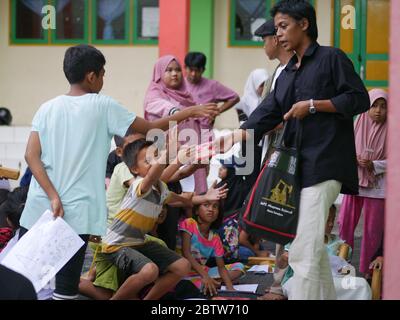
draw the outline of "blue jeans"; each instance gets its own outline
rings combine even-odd
[[[239,258],[241,262],[245,262],[245,264],[248,260],[248,258],[256,255],[252,250],[244,246],[239,246]]]

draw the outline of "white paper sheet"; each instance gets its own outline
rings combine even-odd
[[[56,274],[84,244],[82,240],[66,222],[61,218],[55,219],[48,209],[29,231],[23,236],[6,256],[1,263],[5,266],[27,277],[32,283],[37,293],[50,282]]]
[[[243,292],[256,293],[258,286],[258,284],[244,284],[240,285],[235,285],[233,286],[235,290]],[[226,286],[221,286],[220,292],[221,291],[227,291]]]
[[[180,180],[180,183],[182,188],[182,192],[194,192],[195,188],[195,180],[194,175],[192,175]]]
[[[272,273],[274,272],[274,268],[268,265],[253,265],[248,271],[248,272],[265,273]]]

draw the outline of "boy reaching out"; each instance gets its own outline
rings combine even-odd
[[[119,212],[110,226],[104,239],[102,249],[103,253],[108,254],[111,260],[123,274],[124,282],[115,294],[112,299],[137,299],[140,290],[151,283],[156,282],[144,299],[154,300],[159,299],[175,286],[178,282],[190,272],[190,265],[188,261],[180,256],[175,252],[153,241],[145,242],[145,235],[153,229],[165,204],[169,202],[181,202],[183,206],[191,207],[191,200],[187,199],[169,191],[165,183],[160,180],[167,161],[167,150],[162,151],[158,160],[149,160],[146,155],[154,143],[141,139],[126,146],[123,153],[123,159],[135,178],[126,195]]]
[[[216,105],[189,107],[174,115],[151,123],[129,112],[111,97],[100,95],[103,84],[105,59],[102,53],[95,48],[87,45],[79,45],[68,49],[65,54],[63,70],[70,85],[70,91],[43,104],[35,115],[32,124],[32,130],[28,142],[25,158],[33,174],[26,205],[21,218],[21,236],[34,225],[44,211],[50,209],[56,217],[63,217],[86,243],[56,275],[56,288],[52,298],[62,300],[77,299],[79,281],[89,234],[104,236],[106,229],[107,208],[106,210],[104,183],[107,157],[110,149],[111,139],[114,135],[124,136],[128,128],[143,135],[153,128],[167,129],[170,121],[180,122],[190,117],[214,117],[218,113]]]

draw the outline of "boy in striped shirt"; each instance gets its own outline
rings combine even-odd
[[[107,230],[107,234],[103,240],[102,251],[109,255],[111,261],[122,271],[125,281],[111,299],[137,299],[140,290],[149,284],[156,282],[144,299],[153,300],[159,299],[173,288],[183,278],[190,272],[190,263],[173,251],[153,241],[149,242],[144,241],[145,233],[152,231],[164,204],[169,203],[179,204],[188,207],[192,206],[191,200],[182,197],[168,190],[166,184],[161,181],[160,177],[167,163],[167,150],[162,151],[159,158],[151,163],[146,156],[148,149],[154,143],[140,139],[127,145],[123,153],[123,159],[135,178],[129,189],[113,222]]]

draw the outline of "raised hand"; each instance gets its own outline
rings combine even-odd
[[[222,186],[218,188],[216,188],[217,180],[214,181],[214,182],[207,192],[206,195],[208,201],[216,201],[221,199],[225,199],[229,190],[229,189],[226,188],[227,184],[225,184]]]

